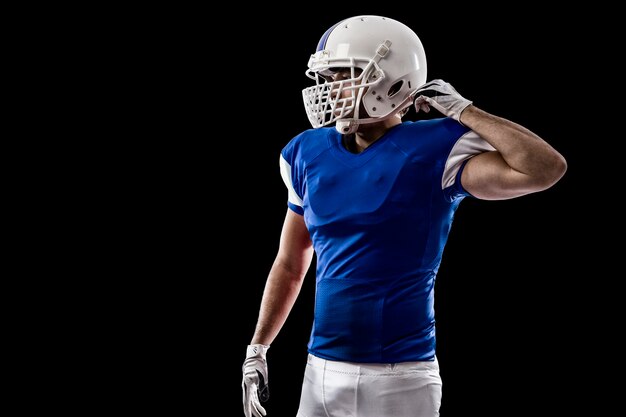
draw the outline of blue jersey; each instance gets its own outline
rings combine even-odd
[[[342,144],[342,135],[333,128],[307,130],[290,141],[281,152],[281,173],[288,189],[288,207],[303,216],[314,246],[317,258],[315,311],[313,327],[308,347],[311,354],[325,359],[356,362],[392,363],[433,359],[435,351],[434,284],[455,211],[466,193],[459,182],[465,161],[475,154],[494,149],[473,132],[451,118],[414,122],[405,122],[394,127],[359,154],[349,153]]]

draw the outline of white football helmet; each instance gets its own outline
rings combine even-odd
[[[336,122],[336,129],[343,134],[354,133],[360,124],[371,123],[389,118],[412,104],[414,92],[426,81],[427,67],[424,49],[418,36],[408,27],[402,23],[386,17],[363,15],[349,18],[338,23],[326,31],[318,43],[317,50],[310,58],[306,75],[317,84],[302,91],[306,113],[313,127],[318,128]],[[351,78],[334,80],[330,77],[337,69],[350,70]],[[364,109],[368,114],[359,115],[359,111]]]

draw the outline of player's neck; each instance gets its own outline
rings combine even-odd
[[[355,135],[346,143],[346,147],[353,153],[360,153],[379,139],[390,129],[396,126],[402,122],[400,118],[396,117],[392,117],[392,118],[384,120],[378,123],[367,124],[361,125]]]

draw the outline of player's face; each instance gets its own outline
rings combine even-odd
[[[360,79],[353,82],[348,82],[341,85],[341,90],[339,93],[339,84],[336,84],[336,88],[331,91],[331,96],[334,100],[338,94],[340,94],[340,98],[345,100],[339,100],[335,109],[335,114],[339,116],[344,105],[350,105],[354,103],[358,90],[354,88],[362,81]],[[357,78],[361,75],[362,71],[360,68],[354,68],[354,74],[351,68],[331,68],[328,75],[324,77],[327,82],[332,82],[336,83]],[[343,117],[351,117],[353,110],[348,114]]]

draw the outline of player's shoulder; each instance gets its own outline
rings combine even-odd
[[[402,124],[403,132],[408,135],[419,134],[427,138],[434,139],[439,139],[443,137],[452,137],[457,138],[466,133],[469,129],[457,121],[446,117],[427,120],[413,121],[407,121]]]
[[[435,119],[414,121],[406,121],[401,124],[399,130],[394,136],[394,143],[408,153],[417,153],[421,155],[445,153],[449,150],[459,138],[470,130],[458,122],[450,118],[439,118]]]
[[[335,128],[318,128],[316,129],[309,129],[302,132],[291,139],[285,146],[282,151],[283,158],[291,158],[296,155],[306,159],[314,157],[330,147],[329,136]]]

